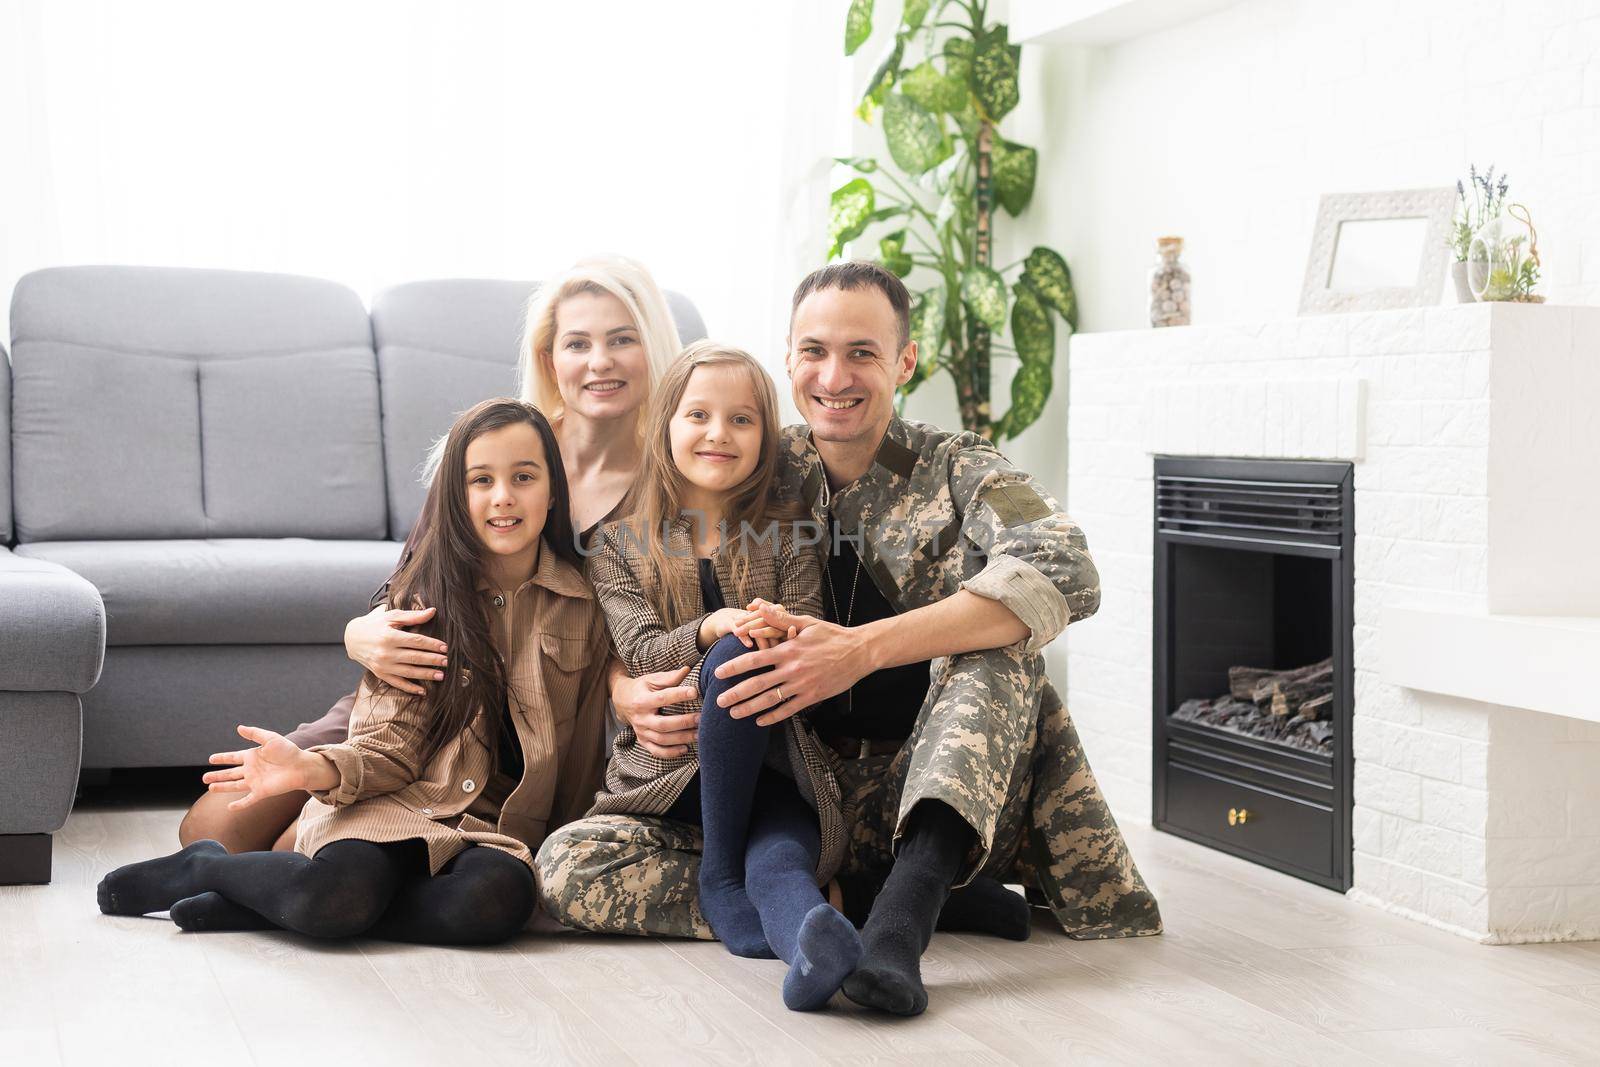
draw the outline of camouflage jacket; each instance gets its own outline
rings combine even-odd
[[[781,490],[806,502],[826,538],[830,511],[839,525],[839,537],[850,539],[872,580],[897,613],[936,603],[963,588],[1002,603],[1030,628],[1024,651],[1038,651],[1070,623],[1092,615],[1099,605],[1099,578],[1082,533],[1056,502],[1031,476],[1015,467],[992,445],[972,432],[953,433],[897,417],[891,421],[872,466],[862,477],[830,494],[820,458],[806,425],[785,428],[780,456]]]

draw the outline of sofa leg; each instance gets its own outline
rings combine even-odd
[[[0,885],[33,884],[49,884],[51,876],[52,834],[31,834],[0,835]]]

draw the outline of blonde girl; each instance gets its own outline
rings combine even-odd
[[[700,698],[668,710],[700,717],[695,745],[683,755],[665,760],[643,749],[626,726],[615,739],[605,787],[590,814],[646,814],[700,825],[705,839],[698,886],[700,907],[713,932],[737,955],[780,957],[791,965],[784,984],[784,1003],[798,1011],[821,1007],[852,970],[860,954],[860,940],[848,920],[827,904],[818,888],[838,869],[844,847],[838,788],[822,746],[800,716],[772,729],[730,715],[715,699],[740,679],[717,680],[714,668],[753,646],[790,637],[765,627],[755,608],[777,601],[804,615],[820,612],[820,570],[815,535],[794,504],[773,500],[779,442],[775,391],[768,375],[748,353],[711,342],[689,346],[664,376],[649,409],[637,495],[626,520],[604,525],[589,569],[620,659],[635,674],[688,667]]]

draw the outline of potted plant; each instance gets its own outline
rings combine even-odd
[[[1056,317],[1075,330],[1078,312],[1070,271],[1062,255],[1042,245],[1015,263],[996,269],[991,262],[996,205],[1014,217],[1027,208],[1038,171],[1036,149],[1003,138],[997,126],[1018,105],[1020,46],[1009,43],[1007,25],[988,21],[988,0],[905,0],[901,18],[855,112],[866,123],[880,113],[888,157],[838,159],[856,174],[831,194],[829,260],[874,227],[880,261],[901,278],[920,272],[913,285],[912,332],[920,353],[916,375],[902,389],[900,401],[939,369],[953,377],[964,427],[997,441],[1014,437],[1037,419],[1051,390]],[[1017,356],[1021,366],[1011,383],[1011,404],[1003,416],[995,417],[990,407],[991,355],[997,352]],[[853,54],[872,33],[873,0],[852,0],[846,20],[844,54]]]
[[[1457,181],[1458,200],[1449,242],[1456,259],[1451,270],[1458,302],[1473,302],[1476,298],[1469,283],[1467,262],[1473,237],[1490,221],[1499,217],[1503,209],[1508,187],[1508,176],[1502,174],[1497,180],[1493,164],[1483,175],[1478,173],[1474,164],[1469,166],[1468,182]],[[1469,185],[1473,194],[1470,201],[1466,195]]]

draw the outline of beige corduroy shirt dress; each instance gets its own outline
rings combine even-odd
[[[419,839],[427,845],[432,874],[472,844],[500,848],[529,864],[548,831],[584,813],[602,782],[607,701],[606,680],[610,647],[603,615],[590,587],[578,570],[545,548],[534,576],[514,591],[479,586],[491,619],[495,644],[509,669],[508,703],[526,768],[519,782],[494,781],[493,731],[483,718],[421,766],[418,757],[426,726],[405,696],[391,691],[376,696],[363,682],[354,707],[348,741],[311,747],[331,760],[341,776],[337,787],[312,794],[300,817],[297,851],[309,856],[333,841],[352,839],[381,843]]]

